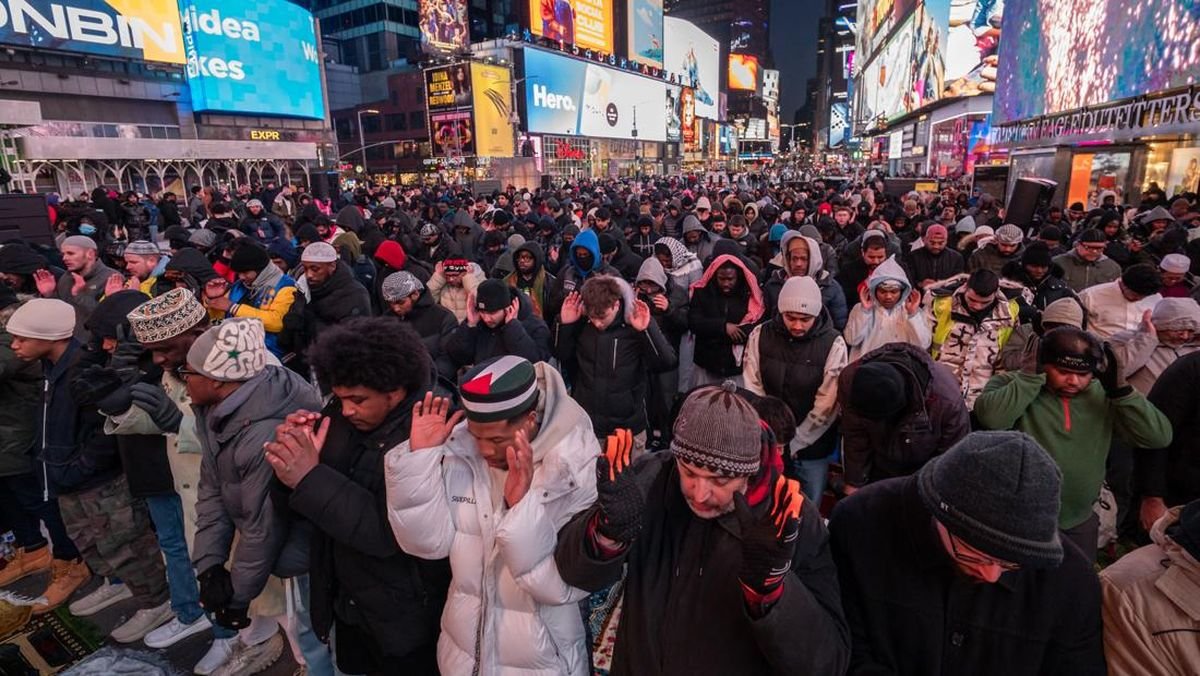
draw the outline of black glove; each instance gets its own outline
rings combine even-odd
[[[233,630],[240,630],[250,625],[250,619],[248,615],[248,607],[226,607],[215,612],[215,620],[218,625],[225,628]]]
[[[740,526],[742,538],[742,563],[738,575],[739,579],[744,586],[761,595],[768,595],[777,589],[783,582],[790,570],[798,541],[800,512],[804,501],[798,482],[781,475],[776,478],[768,507],[761,516],[755,517],[741,493],[734,495],[735,514]]]
[[[1123,367],[1109,343],[1105,342],[1102,348],[1104,356],[1104,366],[1102,370],[1097,371],[1096,376],[1102,385],[1108,397],[1119,397],[1128,394],[1131,389],[1127,384],[1123,371]]]
[[[645,500],[632,475],[628,470],[632,445],[632,435],[629,429],[620,429],[608,437],[606,451],[598,458],[596,466],[598,502],[600,509],[600,518],[597,524],[597,532],[604,537],[623,544],[631,543],[641,531]]]
[[[127,411],[132,402],[129,393],[129,389],[116,370],[97,365],[91,365],[76,374],[70,384],[70,391],[75,403],[84,406],[94,406],[107,415],[117,415]]]
[[[217,613],[227,608],[233,599],[233,588],[230,574],[222,564],[212,567],[198,575],[200,604],[203,609],[211,613]]]
[[[159,429],[168,433],[178,433],[183,416],[178,406],[171,400],[162,387],[146,383],[136,383],[129,388],[130,395],[133,404],[144,410]]]

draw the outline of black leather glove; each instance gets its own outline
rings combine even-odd
[[[735,514],[740,526],[742,538],[742,563],[737,576],[744,586],[761,595],[767,595],[775,591],[783,582],[790,570],[799,536],[799,521],[803,500],[798,482],[780,475],[775,480],[767,508],[762,515],[756,517],[741,493],[734,495]]]
[[[233,588],[230,574],[222,564],[210,568],[198,575],[200,605],[205,610],[211,613],[218,613],[228,607],[233,599]]]
[[[97,365],[91,365],[76,374],[70,384],[70,391],[75,403],[84,406],[94,406],[107,415],[116,415],[127,411],[132,402],[128,388],[116,370]]]
[[[240,630],[250,625],[250,619],[248,615],[248,607],[227,607],[215,612],[214,617],[217,624],[222,627],[233,630]]]
[[[598,533],[606,538],[624,544],[631,543],[641,531],[645,499],[628,469],[633,442],[630,430],[620,429],[608,437],[606,451],[598,458],[596,466],[598,502],[600,509],[600,518],[596,526]]]
[[[170,398],[162,387],[147,383],[136,383],[129,388],[129,395],[133,404],[144,410],[159,429],[168,433],[178,433],[183,416],[178,406]]]
[[[1128,394],[1131,389],[1128,385],[1123,372],[1123,367],[1109,343],[1105,342],[1102,347],[1104,356],[1104,367],[1095,374],[1102,385],[1108,397],[1119,397]]]

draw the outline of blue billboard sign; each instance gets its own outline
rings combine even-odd
[[[180,6],[186,67],[194,111],[268,115],[323,119],[326,113],[321,81],[321,62],[312,14],[300,7],[284,0],[273,0],[251,3],[229,0],[182,0]]]
[[[74,52],[109,57],[183,64],[184,58],[180,36],[180,20],[175,2],[123,2],[119,0],[4,0],[0,5],[0,43],[19,47]]]

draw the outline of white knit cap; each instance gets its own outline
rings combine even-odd
[[[23,338],[56,341],[70,338],[74,334],[76,314],[73,306],[61,300],[46,298],[36,298],[27,301],[17,308],[7,322],[6,329],[9,334]]]
[[[1189,271],[1191,264],[1190,258],[1183,254],[1174,253],[1165,255],[1160,263],[1160,268],[1165,272],[1179,274],[1184,274]]]
[[[817,284],[810,276],[788,277],[779,295],[778,308],[780,313],[790,312],[813,316],[819,315],[822,308],[822,298],[820,290]]]
[[[338,261],[338,256],[336,251],[333,246],[325,242],[315,242],[304,247],[301,256],[301,263],[332,263]]]

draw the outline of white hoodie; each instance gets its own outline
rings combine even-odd
[[[867,285],[872,301],[870,309],[859,303],[852,308],[843,334],[849,349],[849,361],[855,361],[865,354],[886,344],[898,342],[911,344],[922,349],[928,349],[931,342],[930,329],[923,313],[919,311],[910,316],[905,309],[905,302],[912,290],[912,286],[902,268],[892,256],[878,266],[868,278]],[[875,301],[876,290],[881,283],[898,282],[901,286],[900,301],[890,310],[885,309]]]

